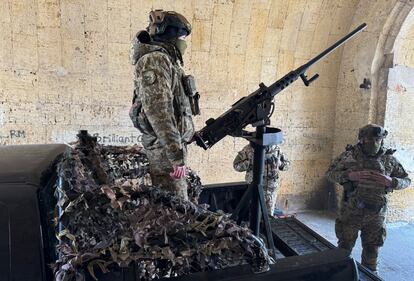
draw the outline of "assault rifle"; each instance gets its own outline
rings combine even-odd
[[[290,72],[280,79],[267,87],[262,83],[259,84],[259,88],[248,96],[242,98],[234,104],[231,108],[216,119],[211,118],[206,121],[206,126],[199,131],[195,136],[196,143],[206,150],[211,147],[227,135],[238,137],[243,136],[243,129],[248,125],[258,126],[270,124],[270,118],[274,111],[274,107],[273,98],[279,93],[286,88],[300,77],[305,85],[308,86],[318,78],[320,74],[316,74],[309,79],[305,73],[310,67],[329,54],[365,28],[366,24],[364,23],[321,53],[305,64]]]

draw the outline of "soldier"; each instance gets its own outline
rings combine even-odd
[[[339,247],[352,251],[358,236],[360,230],[363,250],[361,260],[362,264],[377,273],[377,260],[379,248],[383,245],[386,237],[385,218],[388,194],[396,190],[400,190],[408,187],[411,181],[403,167],[393,155],[395,150],[384,148],[383,141],[388,132],[379,125],[369,124],[359,129],[358,143],[352,146],[348,145],[346,149],[331,165],[326,174],[329,180],[341,184],[344,189],[344,195],[341,204],[340,213],[335,223],[335,229]]]
[[[265,153],[265,162],[263,182],[263,187],[266,204],[269,215],[273,215],[277,196],[277,190],[279,186],[279,171],[285,171],[289,169],[290,162],[277,145],[272,145],[267,147]],[[236,171],[241,172],[246,171],[245,179],[248,184],[252,183],[253,179],[253,163],[254,149],[250,144],[244,147],[237,155],[233,162],[233,166]]]
[[[134,90],[133,105],[130,111],[130,116],[135,127],[142,131],[142,143],[146,151],[150,165],[150,173],[153,184],[187,199],[186,166],[186,144],[193,138],[194,130],[192,115],[198,114],[198,94],[195,88],[195,84],[192,76],[186,76],[181,67],[186,46],[186,38],[191,32],[191,27],[188,21],[181,14],[171,11],[156,10],[149,13],[150,24],[145,31],[138,32],[134,39],[131,54],[131,61],[135,68]]]

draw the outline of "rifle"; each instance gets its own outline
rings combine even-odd
[[[255,127],[270,124],[270,118],[274,111],[274,104],[272,101],[275,96],[295,81],[300,77],[305,85],[308,86],[318,78],[320,74],[316,74],[309,79],[307,77],[306,72],[310,67],[342,45],[366,27],[365,22],[354,30],[305,64],[290,72],[283,77],[267,87],[262,83],[259,84],[259,88],[248,96],[242,98],[232,105],[232,107],[216,119],[211,118],[206,121],[206,126],[195,134],[195,140],[197,144],[206,150],[212,146],[223,138],[228,135],[236,137],[241,137],[244,133],[243,129],[248,125],[252,125]]]

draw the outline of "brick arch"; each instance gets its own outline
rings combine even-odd
[[[383,125],[388,69],[392,67],[393,57],[393,48],[398,32],[414,5],[411,1],[396,0],[392,1],[386,0],[382,1],[361,1],[354,16],[352,27],[367,21],[368,27],[360,37],[345,46],[341,62],[336,101],[335,136],[333,149],[334,155],[340,152],[347,143],[355,142],[355,133],[358,128],[369,122],[376,122]],[[364,79],[369,80],[369,85],[364,85]]]
[[[410,55],[414,49],[414,43],[413,45],[414,37],[414,10],[411,10],[405,19],[398,33],[394,42],[393,49],[394,58],[393,63],[395,65],[402,65],[410,67],[414,67],[414,55]]]
[[[406,23],[411,21],[411,12],[414,5],[411,1],[360,1],[352,25],[356,25],[363,21],[367,22],[368,27],[361,37],[353,41],[344,48],[343,57],[341,63],[340,74],[338,82],[335,125],[335,134],[333,148],[333,157],[339,154],[344,148],[347,143],[355,143],[358,128],[368,123],[386,124],[387,92],[389,73],[394,61],[394,48],[398,35]],[[338,203],[342,194],[342,189],[336,188]],[[402,207],[398,209],[393,209],[390,214],[400,212]],[[391,219],[396,218],[391,215]]]
[[[406,3],[401,1],[396,3],[384,25],[383,30],[379,38],[371,68],[372,78],[372,90],[371,105],[369,117],[369,121],[383,125],[384,125],[385,121],[386,100],[388,83],[389,69],[393,67],[394,63],[395,50],[396,44],[398,45],[401,37],[403,33],[407,32],[408,26],[411,26],[414,20],[414,14],[412,9],[414,5],[411,1]]]

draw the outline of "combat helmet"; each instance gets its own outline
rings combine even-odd
[[[369,124],[359,129],[358,139],[360,140],[365,137],[373,137],[386,138],[387,134],[388,136],[388,131],[386,130],[382,127],[376,124]]]
[[[182,15],[176,12],[172,11],[165,11],[161,9],[157,9],[159,10],[154,10],[149,13],[149,24],[147,30],[151,37],[155,39],[164,40],[168,40],[179,37],[185,35],[189,35],[191,32],[191,26],[187,19]]]

